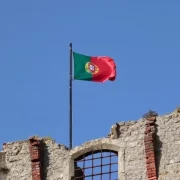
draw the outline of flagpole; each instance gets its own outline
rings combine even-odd
[[[70,72],[69,77],[69,149],[72,149],[72,43],[69,44],[70,52],[70,70],[69,74]]]

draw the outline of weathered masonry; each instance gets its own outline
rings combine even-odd
[[[173,113],[163,116],[159,116],[154,112],[150,111],[141,119],[137,121],[122,122],[114,124],[111,128],[110,134],[105,138],[88,141],[80,146],[70,150],[63,145],[55,143],[51,138],[46,138],[32,137],[25,141],[20,141],[9,143],[4,143],[2,150],[0,153],[0,180],[86,180],[84,179],[104,180],[180,180],[180,174],[180,109],[176,109]]]

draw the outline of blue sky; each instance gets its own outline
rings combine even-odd
[[[117,66],[117,78],[115,82],[98,83],[79,81],[73,81],[73,146],[79,145],[86,141],[106,136],[109,132],[111,125],[117,122],[131,120],[137,120],[150,109],[156,110],[159,114],[163,114],[173,111],[180,103],[179,98],[180,86],[179,82],[180,54],[180,13],[179,9],[180,5],[180,1],[159,0],[143,1],[145,0],[93,1],[86,1],[82,0],[76,1],[45,1],[41,0],[37,1],[28,1],[21,0],[17,1],[0,1],[0,8],[0,101],[0,119],[1,123],[0,134],[0,143],[26,139],[33,135],[46,136],[50,136],[61,144],[69,145],[69,96],[69,51],[68,44],[72,42],[74,51],[88,55],[107,55],[114,58]]]

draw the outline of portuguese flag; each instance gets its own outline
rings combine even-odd
[[[116,67],[115,63],[113,59],[107,56],[95,56],[97,57],[88,56],[73,52],[74,64],[74,79],[79,80],[91,81],[100,82],[104,82],[108,80],[113,81],[115,80],[116,76]]]

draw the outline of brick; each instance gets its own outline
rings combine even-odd
[[[41,164],[40,159],[41,153],[40,155],[41,145],[40,140],[35,139],[31,138],[32,139],[29,139],[30,144],[29,147],[31,160],[32,176],[32,180],[42,180],[41,177]]]
[[[145,126],[146,126],[145,129],[144,143],[145,149],[146,165],[147,174],[148,180],[157,180],[156,167],[155,163],[155,159],[154,144],[155,144],[154,140],[154,136],[156,132],[155,124],[156,118],[154,117],[152,118],[147,119]]]

